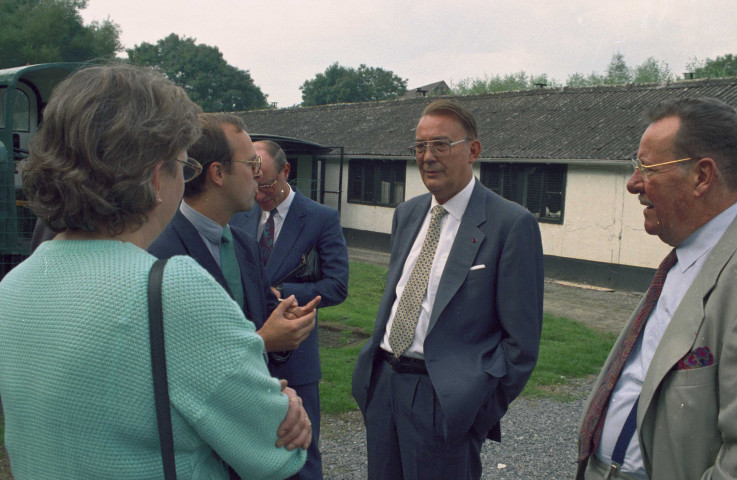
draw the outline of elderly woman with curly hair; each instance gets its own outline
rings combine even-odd
[[[5,414],[5,440],[14,479],[138,479],[163,477],[149,351],[147,292],[148,275],[155,258],[145,251],[172,218],[180,201],[185,183],[202,169],[185,151],[200,136],[199,108],[189,100],[183,90],[154,71],[119,65],[87,68],[76,73],[59,85],[45,111],[44,122],[32,144],[22,179],[30,207],[58,236],[44,243],[0,282],[0,390]],[[189,257],[173,257],[163,270],[162,293],[171,417],[177,473],[180,479],[228,479],[228,465],[244,479],[284,478],[301,469],[311,437],[309,421],[295,392],[270,376],[263,358],[263,342],[237,305],[212,277]]]

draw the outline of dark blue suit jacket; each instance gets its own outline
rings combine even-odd
[[[467,435],[472,427],[481,435],[500,441],[499,422],[511,401],[520,393],[536,364],[542,325],[542,307],[544,278],[542,249],[539,228],[535,217],[524,208],[497,195],[475,180],[474,188],[441,277],[424,345],[424,356],[431,381],[443,410],[446,431],[449,436]],[[353,374],[353,395],[364,415],[368,397],[374,360],[384,334],[406,258],[415,240],[431,203],[430,193],[412,199],[398,206],[394,216],[391,241],[391,256],[385,291],[378,309],[373,335],[360,352]]]
[[[253,237],[236,228],[232,228],[235,252],[239,262],[244,298],[244,315],[255,324],[257,330],[261,328],[271,311],[275,308],[278,302],[275,296],[271,291],[261,262],[257,243]],[[178,209],[176,214],[164,230],[148,249],[150,253],[159,258],[167,258],[177,255],[187,255],[193,258],[214,277],[217,281],[229,294],[231,293],[223,274],[206,245],[193,225]]]
[[[322,296],[320,307],[336,305],[342,302],[347,296],[349,270],[347,249],[337,211],[306,198],[297,190],[266,266],[266,272],[271,286],[297,267],[303,254],[316,244],[323,278],[318,281],[307,283],[283,283],[284,298],[294,294],[300,305],[304,305],[318,295]],[[272,371],[277,377],[287,379],[290,385],[299,385],[318,381],[321,376],[319,356],[318,331],[317,326],[306,340],[293,352],[289,360]],[[256,236],[261,210],[257,205],[251,211],[238,213],[231,218],[230,224]]]

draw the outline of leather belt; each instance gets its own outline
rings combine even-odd
[[[420,374],[427,375],[428,373],[425,362],[424,360],[407,357],[404,356],[397,358],[392,354],[382,349],[378,349],[377,358],[378,358],[388,363],[391,368],[398,373]]]

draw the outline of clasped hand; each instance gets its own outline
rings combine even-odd
[[[298,448],[307,449],[311,443],[312,439],[312,434],[311,423],[302,405],[302,401],[293,389],[287,387],[287,380],[280,380],[282,391],[289,399],[288,411],[284,420],[280,425],[277,432],[278,438],[275,447],[280,448],[284,446],[290,451]]]

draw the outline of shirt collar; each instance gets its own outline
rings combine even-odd
[[[289,193],[285,200],[276,207],[277,213],[281,218],[285,218],[288,212],[292,202],[295,196],[295,191],[290,188]],[[262,211],[262,217],[267,219],[270,212],[268,211]]]
[[[468,204],[475,185],[475,178],[473,175],[468,184],[457,194],[443,204],[443,206],[449,214],[459,221],[462,219]],[[439,204],[433,195],[432,197],[430,210]]]
[[[678,266],[683,273],[694,264],[698,259],[712,250],[724,234],[731,223],[737,216],[737,202],[712,219],[693,233],[680,245],[676,248],[676,252],[678,259]]]
[[[221,241],[223,227],[219,224],[208,217],[198,212],[191,207],[183,200],[180,205],[180,211],[192,224],[198,232],[214,245],[219,245]]]

